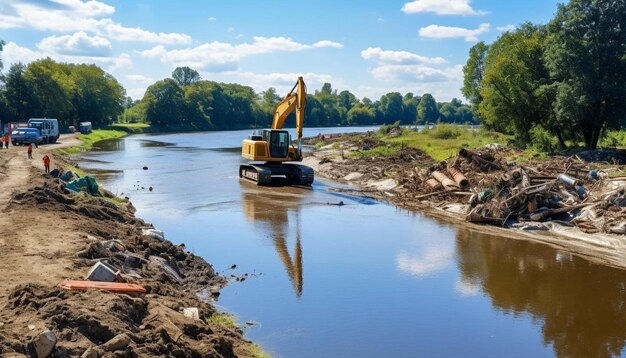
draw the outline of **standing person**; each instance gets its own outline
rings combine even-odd
[[[6,149],[8,149],[9,148],[9,144],[10,140],[9,132],[6,132],[4,138]]]
[[[33,159],[32,154],[33,146],[32,148],[32,143],[27,147],[28,159]]]
[[[49,173],[50,171],[50,159],[48,155],[45,155],[43,158],[44,167],[45,171],[45,173]]]

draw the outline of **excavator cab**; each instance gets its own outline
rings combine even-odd
[[[270,157],[277,158],[287,158],[289,154],[290,136],[288,132],[283,130],[264,130],[263,133],[266,141],[269,142],[270,151]]]

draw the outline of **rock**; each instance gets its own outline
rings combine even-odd
[[[28,326],[29,330],[34,330],[36,328],[35,325],[31,325],[33,324],[29,325]]]
[[[99,355],[97,351],[92,347],[89,347],[81,356],[81,358],[98,358]]]
[[[148,166],[143,166],[143,170],[148,170]]]
[[[103,349],[111,352],[123,349],[129,345],[130,341],[130,337],[125,333],[116,336],[112,338],[112,339],[105,343],[100,346]]]
[[[34,350],[36,354],[36,357],[40,358],[44,358],[49,356],[53,350],[56,344],[57,339],[53,332],[49,330],[46,330],[31,342],[31,346]]]

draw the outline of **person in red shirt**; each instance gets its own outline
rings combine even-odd
[[[29,144],[28,148],[27,146],[28,159],[33,159],[32,155],[32,151],[33,149],[32,144]]]
[[[43,157],[43,161],[45,172],[45,173],[49,173],[50,171],[50,159],[48,155],[46,155]]]
[[[8,133],[6,133],[4,137],[4,139],[5,145],[8,150],[9,147],[10,137]]]

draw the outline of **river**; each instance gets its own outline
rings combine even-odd
[[[340,185],[317,179],[311,189],[283,187],[273,188],[259,187],[239,180],[240,144],[249,131],[233,131],[158,135],[137,135],[103,143],[79,161],[82,167],[94,169],[99,182],[118,195],[130,197],[140,217],[166,232],[168,240],[185,244],[190,251],[207,259],[221,274],[247,277],[242,283],[233,279],[216,302],[219,309],[236,314],[248,337],[275,357],[546,357],[598,357],[623,355],[626,337],[626,271],[600,266],[544,245],[478,233],[376,201],[339,194],[329,189]],[[338,132],[334,129],[308,129],[304,135]]]

